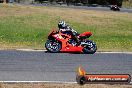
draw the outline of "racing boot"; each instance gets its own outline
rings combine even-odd
[[[79,38],[75,37],[77,38],[75,39],[77,44],[75,45],[78,46],[81,44],[81,40],[80,42]]]

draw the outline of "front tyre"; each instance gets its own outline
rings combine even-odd
[[[45,44],[45,48],[46,48],[48,52],[55,53],[59,52],[61,50],[61,46],[62,46],[60,42],[52,40],[47,40],[47,42]]]
[[[88,44],[84,45],[83,52],[83,53],[90,54],[94,54],[96,52],[97,48],[96,44],[93,42],[88,40],[86,43]]]

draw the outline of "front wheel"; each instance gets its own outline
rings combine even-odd
[[[51,40],[47,40],[47,42],[45,44],[45,48],[46,48],[48,52],[55,53],[59,52],[61,49],[61,43],[57,41]]]
[[[90,54],[94,54],[96,52],[97,48],[96,44],[93,42],[89,40],[87,40],[85,46],[84,44],[83,53]]]

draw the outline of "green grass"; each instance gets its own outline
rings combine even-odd
[[[49,29],[48,26],[47,27],[44,21],[41,20],[44,20],[48,19],[49,18],[44,16],[46,15],[42,16],[36,19],[37,16],[32,16],[16,17],[11,17],[0,19],[3,21],[0,21],[0,35],[1,41],[6,41],[8,43],[17,43],[24,44],[24,43],[28,45],[29,46],[31,46],[35,44],[35,43],[42,44],[46,38],[46,34],[50,31],[47,30]],[[36,23],[35,25],[35,21],[40,21],[40,22],[42,21],[42,23],[38,24]],[[45,24],[43,28],[41,25]],[[36,24],[37,26],[37,27],[35,26]],[[45,19],[40,19],[43,18]]]
[[[74,13],[72,16],[67,14],[62,15],[62,14],[61,10],[65,10],[64,9],[56,8],[52,8],[52,10],[59,10],[60,13],[56,12],[50,12],[51,8],[49,7],[33,7],[27,6],[29,7],[17,6],[0,6],[0,12],[2,15],[0,14],[0,48],[4,47],[9,49],[12,48],[27,48],[44,49],[44,43],[46,42],[47,36],[51,29],[57,27],[57,24],[60,19],[64,19],[80,33],[84,32],[85,31],[91,31],[93,34],[90,39],[96,42],[98,47],[98,51],[132,51],[132,18],[131,14],[125,13],[124,14],[112,12],[96,12],[92,11],[84,10],[84,14],[86,12],[86,18],[89,18],[88,19],[80,20],[84,18],[77,19],[73,17],[76,17]],[[87,16],[87,13],[92,14],[89,16]],[[72,12],[75,11],[79,11],[77,10],[72,10]],[[70,12],[70,9],[66,9],[68,11]],[[90,19],[91,20],[93,21],[91,23]],[[79,14],[82,15],[84,15],[83,14]],[[64,18],[69,18],[67,19]]]

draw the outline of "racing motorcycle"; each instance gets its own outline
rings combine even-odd
[[[72,35],[64,34],[60,32],[55,29],[54,29],[49,33],[48,38],[45,44],[45,48],[46,48],[48,52],[56,53],[59,52],[77,52],[89,54],[94,54],[96,52],[97,48],[96,44],[92,41],[87,39],[88,38],[93,34],[90,32],[85,32],[81,34],[78,35],[79,41],[80,39],[80,43],[78,46],[77,43],[71,36]],[[77,33],[75,30],[74,33]]]
[[[120,11],[120,8],[116,5],[111,5],[110,8],[110,10],[116,11]]]

